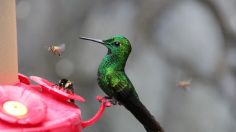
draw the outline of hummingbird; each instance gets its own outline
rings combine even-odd
[[[128,39],[125,37],[121,35],[116,35],[105,40],[93,39],[95,38],[80,37],[80,39],[96,42],[97,43],[105,46],[108,50],[107,54],[106,54],[102,60],[102,61],[99,66],[97,76],[98,76],[97,80],[100,87],[107,95],[106,97],[112,100],[118,101],[118,103],[122,105],[133,114],[138,121],[143,125],[147,132],[164,132],[163,128],[160,126],[159,122],[156,121],[154,117],[144,105],[140,100],[135,88],[128,77],[125,72],[125,66],[130,53],[131,53],[131,45]]]

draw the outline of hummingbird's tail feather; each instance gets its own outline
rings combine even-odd
[[[128,109],[144,127],[145,128],[147,132],[164,132],[163,128],[160,126],[159,122],[156,121],[154,117],[142,103],[137,96],[129,96],[129,97],[125,99],[123,98],[119,98],[119,94],[117,100],[123,105],[124,105],[126,109]]]

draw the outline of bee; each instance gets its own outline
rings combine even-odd
[[[183,81],[179,81],[177,84],[178,87],[183,89],[186,90],[190,88],[191,84],[191,80],[181,80]]]
[[[62,53],[65,49],[65,44],[64,43],[58,46],[52,45],[51,44],[48,48],[48,51],[54,55],[61,56]]]
[[[74,89],[72,81],[71,81],[67,79],[63,79],[59,80],[59,81],[57,85],[60,87],[65,89],[66,91],[67,89],[67,93],[72,93],[73,94],[74,93]],[[72,99],[70,99],[70,102],[74,103],[74,100]]]

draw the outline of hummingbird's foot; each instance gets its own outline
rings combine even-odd
[[[113,98],[109,100],[111,103],[111,104],[116,105],[118,104],[118,101],[115,99]]]
[[[95,98],[101,103],[105,103],[103,104],[107,107],[110,107],[111,105],[110,101],[104,97],[98,96]]]
[[[112,105],[116,105],[119,104],[120,106],[120,103],[113,97],[108,96],[104,96],[104,98],[108,100]]]

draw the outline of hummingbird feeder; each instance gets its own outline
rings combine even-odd
[[[40,77],[34,76],[28,77],[22,74],[18,74],[17,58],[16,29],[16,23],[15,0],[0,0],[0,24],[1,28],[0,37],[0,61],[1,59],[0,68],[0,128],[1,132],[82,132],[82,129],[94,124],[94,123],[100,119],[106,107],[110,107],[111,103],[104,98],[97,96],[97,100],[101,103],[99,108],[96,114],[90,119],[86,121],[82,121],[82,117],[80,107],[69,101],[71,99],[81,102],[85,102],[84,98],[80,96],[70,92]],[[32,84],[30,80],[34,81],[37,84]]]

